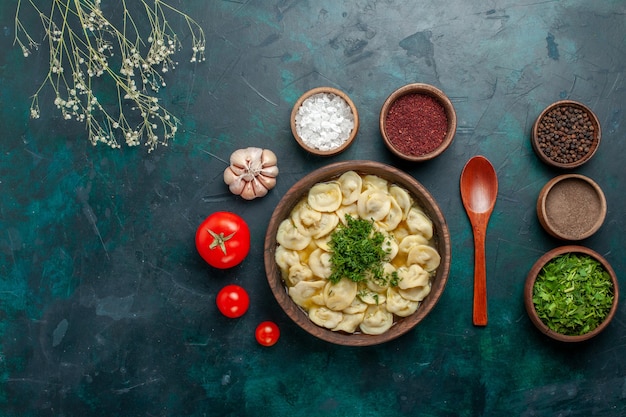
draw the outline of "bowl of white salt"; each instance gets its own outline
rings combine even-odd
[[[322,156],[329,156],[338,154],[348,148],[355,139],[359,126],[359,119],[356,107],[350,98],[341,90],[330,87],[317,87],[306,92],[296,101],[291,114],[291,129],[294,137],[300,146],[310,153]]]

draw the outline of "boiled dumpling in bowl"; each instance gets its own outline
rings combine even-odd
[[[360,325],[360,329],[363,333],[371,335],[379,335],[385,333],[393,324],[393,314],[388,311],[383,305],[371,305],[366,309],[364,316],[363,321]]]
[[[328,281],[324,288],[324,304],[333,311],[341,311],[350,306],[357,295],[357,283],[346,278],[342,278],[339,282],[335,283]]]
[[[361,175],[354,171],[346,171],[336,179],[315,184],[292,209],[290,216],[279,224],[276,239],[278,246],[275,252],[276,263],[281,269],[289,295],[306,313],[312,322],[321,327],[337,332],[379,335],[389,330],[395,321],[414,314],[430,291],[432,279],[442,259],[432,241],[434,234],[433,223],[405,189],[385,179],[372,175]],[[376,268],[359,274],[349,273],[345,276],[334,275],[333,250],[338,247],[333,239],[337,230],[355,227],[364,227],[365,223],[369,229],[369,239],[375,236],[384,256]],[[350,247],[356,247],[369,240],[360,236]],[[343,258],[341,262],[351,263],[349,259]]]
[[[321,212],[334,212],[342,205],[343,195],[340,187],[337,182],[327,182],[325,183],[318,183],[312,187],[308,194],[307,200],[309,205],[314,209]]]

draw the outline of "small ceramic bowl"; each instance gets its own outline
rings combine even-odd
[[[600,143],[601,135],[601,128],[598,118],[590,108],[581,103],[570,100],[562,100],[554,103],[545,108],[537,118],[532,128],[531,141],[533,149],[541,161],[553,167],[564,169],[570,169],[578,167],[589,161],[596,152]],[[565,152],[574,152],[566,157]]]
[[[443,293],[449,274],[451,258],[451,247],[449,231],[446,221],[437,203],[426,189],[410,175],[394,167],[374,161],[345,161],[328,165],[312,172],[294,184],[285,194],[273,212],[266,232],[264,248],[265,269],[269,285],[278,303],[289,317],[299,326],[311,335],[331,343],[349,346],[366,346],[384,343],[405,334],[423,320],[433,309]],[[289,217],[296,204],[302,200],[313,186],[319,183],[332,181],[348,171],[353,171],[361,175],[373,175],[404,188],[432,222],[434,235],[431,241],[442,259],[431,280],[430,293],[422,300],[416,311],[405,317],[397,318],[388,330],[378,335],[371,335],[358,332],[350,333],[335,331],[316,325],[307,314],[290,296],[280,268],[276,262],[277,234],[280,224]]]
[[[601,227],[606,217],[607,205],[603,191],[594,181],[587,177],[579,174],[564,174],[556,177],[549,181],[541,190],[537,201],[537,215],[540,223],[547,233],[559,239],[573,241],[582,240],[591,236]]]
[[[457,122],[456,112],[449,98],[440,90],[432,85],[420,83],[416,83],[403,86],[392,93],[386,100],[381,108],[379,120],[380,133],[387,148],[395,155],[402,159],[414,162],[420,162],[430,160],[438,156],[446,150],[452,142],[456,132]],[[436,132],[431,138],[433,128]]]
[[[593,338],[604,330],[609,324],[615,315],[618,307],[619,292],[618,281],[615,272],[609,263],[600,254],[586,247],[574,245],[568,245],[556,248],[546,253],[538,259],[531,269],[527,276],[524,288],[524,301],[525,307],[531,321],[542,333],[555,340],[563,342],[580,342]],[[604,270],[609,274],[612,283],[613,297],[613,302],[609,311],[602,322],[594,329],[582,335],[567,335],[556,332],[549,328],[541,319],[536,309],[533,299],[534,288],[537,277],[547,263],[557,257],[569,253],[590,256],[600,263]]]
[[[291,113],[291,131],[298,144],[309,153],[321,156],[330,156],[338,154],[347,149],[353,142],[358,132],[359,126],[359,117],[357,109],[353,102],[347,94],[338,89],[330,87],[318,87],[305,92],[295,103]],[[316,95],[321,95],[334,100],[342,99],[339,104],[348,105],[352,115],[353,121],[353,126],[347,138],[342,141],[331,140],[326,137],[330,132],[325,132],[319,136],[313,137],[308,139],[301,136],[299,132],[299,113],[304,102]],[[325,111],[316,108],[320,113]],[[336,102],[332,106],[336,109]],[[319,129],[324,129],[318,126]]]

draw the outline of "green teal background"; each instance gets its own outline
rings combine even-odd
[[[552,342],[535,330],[523,309],[522,290],[527,272],[542,253],[563,243],[549,237],[537,222],[534,203],[545,182],[562,172],[544,166],[533,153],[529,140],[532,123],[544,107],[559,99],[573,99],[589,105],[600,119],[604,137],[595,158],[575,171],[593,178],[605,191],[609,210],[603,228],[582,243],[607,257],[625,287],[624,106],[626,99],[626,1],[589,1],[505,2],[361,0],[355,1],[270,0],[264,1],[170,0],[199,21],[207,35],[207,62],[195,65],[185,62],[189,45],[179,53],[180,66],[168,75],[162,98],[183,123],[174,143],[148,154],[142,147],[113,150],[89,145],[83,126],[62,121],[50,101],[42,103],[42,119],[29,120],[30,98],[48,70],[45,49],[25,60],[13,43],[15,1],[0,3],[0,414],[4,416],[377,416],[618,416],[626,414],[626,312],[622,304],[607,331],[587,343],[568,346]],[[408,172],[430,190],[447,218],[452,239],[452,266],[447,288],[433,312],[414,330],[388,344],[358,348],[338,347],[316,339],[289,321],[272,296],[263,271],[263,240],[269,217],[283,194],[306,173],[334,161],[366,159],[392,164]],[[459,123],[454,143],[441,157],[415,166],[394,158],[383,145],[378,128],[379,110],[387,96],[398,87],[416,81],[441,87],[454,103]],[[355,144],[338,156],[320,159],[299,149],[288,126],[291,107],[304,91],[325,84],[348,92],[359,110],[361,125]],[[459,177],[466,160],[479,153],[490,159],[499,175],[499,195],[487,238],[489,323],[486,329],[471,326],[473,251],[471,230],[459,196]],[[195,229],[206,216],[218,210],[231,210],[250,222],[252,247],[249,257],[235,269],[218,272],[202,262],[194,247]],[[247,202],[230,194],[221,177],[231,152],[249,146],[269,148],[278,155],[280,172],[277,187],[262,199]],[[215,308],[216,292],[229,283],[241,284],[250,292],[251,308],[241,319],[226,319]],[[256,325],[265,319],[278,322],[283,336],[271,349],[259,346],[253,337]],[[103,1],[105,10],[118,11],[118,1]],[[184,25],[176,20],[173,28],[184,34]]]

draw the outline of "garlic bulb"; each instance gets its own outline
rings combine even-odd
[[[277,157],[271,150],[254,147],[250,147],[243,149],[239,149],[232,153],[230,157],[230,165],[224,172],[224,180],[233,194],[238,195],[247,200],[251,200],[257,197],[264,197],[275,185],[277,176],[279,171],[277,165]]]

